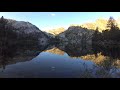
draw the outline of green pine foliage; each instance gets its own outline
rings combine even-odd
[[[106,41],[108,42],[111,41],[111,43],[116,43],[117,44],[117,42],[120,42],[120,29],[118,28],[117,23],[113,17],[110,17],[106,26],[109,29],[103,30],[103,32],[101,33],[98,30],[95,31],[94,35],[93,35],[93,39],[92,40],[93,40],[93,42]],[[98,28],[97,29],[98,29]]]

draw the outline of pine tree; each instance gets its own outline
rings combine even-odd
[[[17,35],[15,31],[14,30],[14,29],[11,24],[8,24],[8,20],[6,19],[2,16],[0,19],[0,47],[1,49],[0,50],[3,55],[5,54],[5,50],[10,47],[12,47],[14,43],[17,43],[14,41],[18,41],[16,39]]]
[[[1,54],[5,53],[2,51],[4,51],[3,47],[5,47],[5,46],[6,40],[5,42],[6,38],[5,35],[6,37],[6,32],[5,27],[7,22],[4,18],[3,15],[0,19],[0,41],[1,53]]]
[[[117,24],[115,19],[111,16],[108,21],[107,24],[107,28],[111,30],[118,29]]]

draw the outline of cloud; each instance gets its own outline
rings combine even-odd
[[[57,14],[52,13],[51,16],[55,16]]]

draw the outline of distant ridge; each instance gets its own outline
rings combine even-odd
[[[70,26],[80,26],[84,28],[96,30],[97,26],[99,28],[97,29],[101,32],[105,30],[106,29],[108,29],[106,27],[108,20],[109,19],[99,18],[93,22],[88,22],[81,24],[73,24]],[[65,31],[65,28],[61,27],[60,28],[56,28],[51,30],[45,31],[49,33],[50,33],[54,35],[57,35]],[[119,18],[115,21],[118,23],[118,27],[120,28],[120,18]],[[68,26],[68,28],[69,28],[69,27]]]

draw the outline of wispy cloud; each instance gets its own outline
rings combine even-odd
[[[52,13],[51,16],[55,16],[57,14]]]

